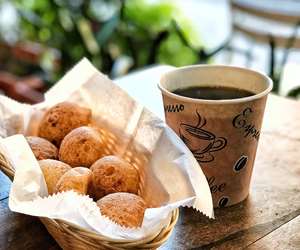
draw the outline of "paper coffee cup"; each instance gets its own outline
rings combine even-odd
[[[213,197],[214,207],[226,207],[241,202],[248,196],[250,183],[260,132],[267,96],[272,88],[272,80],[268,77],[255,71],[238,67],[211,65],[197,65],[179,68],[164,74],[161,78],[159,86],[162,93],[165,113],[166,122],[181,138],[192,152],[206,175]],[[255,94],[248,97],[233,99],[215,100],[197,99],[181,96],[171,92],[177,90],[197,86],[213,87],[219,86],[235,88],[249,91]]]

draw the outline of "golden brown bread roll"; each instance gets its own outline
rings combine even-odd
[[[141,197],[134,194],[128,193],[124,193],[116,193],[110,194],[97,201],[97,205],[100,210],[102,215],[106,216],[115,222],[123,226],[130,227],[140,227],[142,224],[146,207],[146,203]]]
[[[45,114],[42,119],[39,128],[39,136],[44,138],[48,140],[57,146],[59,146],[62,140],[69,132],[78,127],[88,125],[91,120],[91,110],[86,108],[81,107],[74,103],[66,102],[62,102],[57,104],[49,109]]]
[[[58,149],[50,142],[43,138],[38,137],[34,136],[27,136],[26,139],[31,149],[37,160],[50,159],[57,159],[58,157]]]
[[[89,127],[79,127],[70,132],[63,140],[59,152],[59,159],[73,166],[82,166],[89,167],[98,159],[103,155],[103,145],[102,141],[101,136],[97,130],[93,128]]]
[[[96,161],[91,167],[92,173],[92,196],[97,200],[103,196],[107,194],[118,192],[138,193],[139,179],[139,174],[136,168],[129,163],[122,159],[116,156],[106,156]]]
[[[64,191],[73,190],[78,193],[81,194],[86,195],[88,190],[91,183],[91,173],[90,169],[83,167],[77,167],[70,170],[63,175],[58,182],[55,189],[56,192],[60,192]]]
[[[55,160],[50,159],[46,159],[44,160],[40,160],[39,163],[41,169],[43,173],[48,190],[48,194],[50,195],[54,193],[55,192],[55,188],[60,178],[68,171],[73,168],[68,165],[62,162]]]

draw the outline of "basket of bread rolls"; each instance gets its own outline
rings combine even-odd
[[[44,103],[35,107],[14,103],[15,108],[8,104],[13,100],[0,100],[0,104],[6,111],[3,117],[1,132],[5,138],[0,141],[0,169],[13,181],[9,201],[9,208],[14,211],[39,217],[51,235],[63,249],[156,249],[166,241],[172,232],[178,218],[178,206],[191,206],[209,216],[213,216],[210,192],[205,177],[193,157],[176,136],[157,118],[143,109],[138,119],[128,118],[129,126],[123,118],[125,126],[119,126],[120,110],[110,110],[109,112],[100,105],[101,100],[93,101],[92,97],[82,100],[82,94],[76,95],[90,84],[90,77],[86,77],[70,94],[68,99],[65,94],[61,98],[66,100],[57,99],[60,88]],[[80,67],[90,67],[90,72],[106,86],[114,83],[107,83],[108,79],[97,72],[86,60],[75,67],[58,85],[63,85],[72,78],[76,78]],[[113,87],[114,97],[132,100],[114,85]],[[110,115],[114,116],[116,111],[119,115],[112,121]],[[96,92],[91,89],[87,91],[96,96]],[[136,113],[137,109],[131,112]]]

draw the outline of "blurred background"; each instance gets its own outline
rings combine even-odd
[[[263,71],[271,77],[275,83],[273,93],[292,98],[300,98],[300,0],[150,0],[0,0],[0,89],[1,93],[26,103],[36,103],[43,100],[43,93],[49,88],[71,67],[83,57],[87,57],[98,69],[114,78],[155,65],[167,64],[177,66],[193,64],[223,64],[243,66]]]

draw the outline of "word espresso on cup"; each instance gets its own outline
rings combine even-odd
[[[191,151],[199,163],[207,178],[212,194],[215,207],[229,206],[243,201],[249,195],[249,188],[260,132],[267,96],[272,88],[272,81],[266,76],[258,72],[238,67],[222,66],[195,65],[176,69],[163,75],[159,85],[163,98],[166,123],[176,132]]]
[[[260,132],[253,124],[247,123],[247,118],[248,114],[253,112],[253,110],[249,107],[248,107],[240,114],[239,114],[233,119],[232,123],[235,128],[242,129],[244,132],[244,137],[248,137],[249,136],[254,137],[257,141],[259,138]]]

